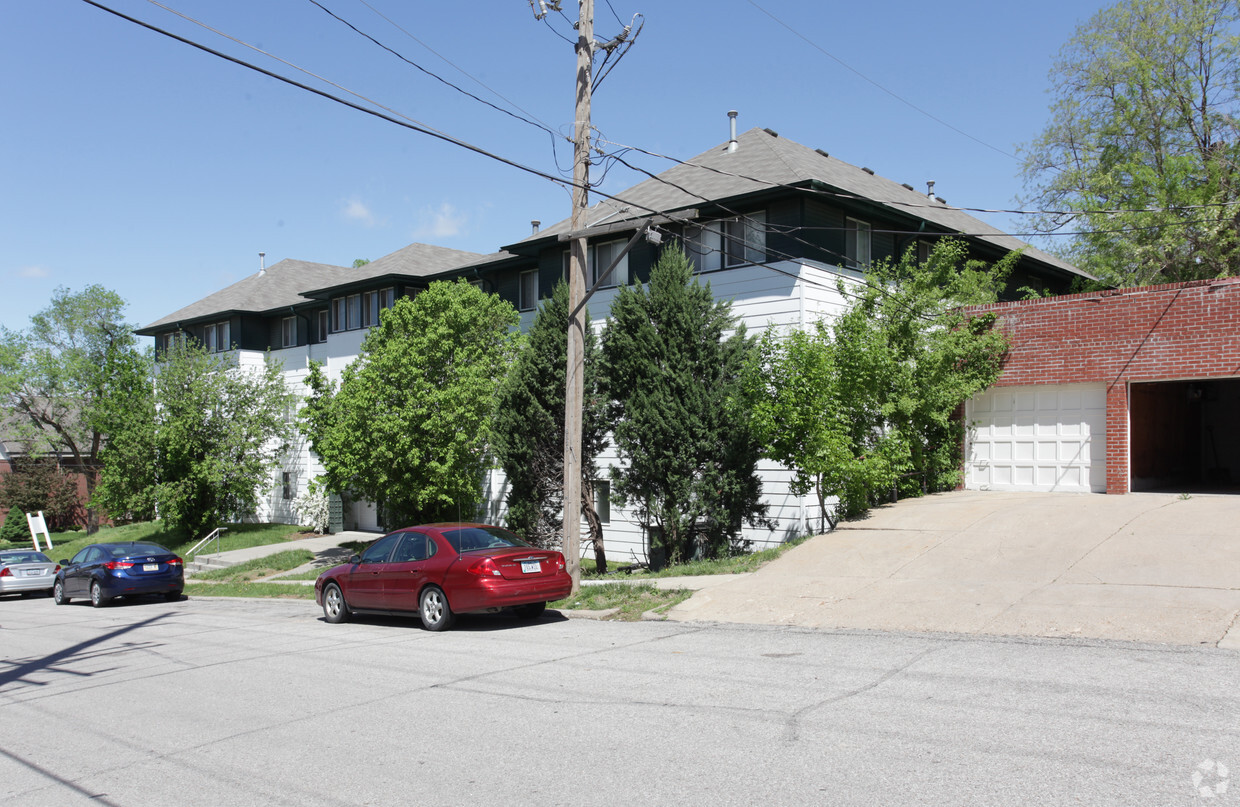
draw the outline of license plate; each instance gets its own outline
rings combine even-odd
[[[157,571],[160,565],[153,563],[143,564],[143,571]]]
[[[521,564],[522,568],[522,572],[527,574],[532,573],[539,573],[541,570],[541,565],[539,561],[526,561]]]
[[[41,570],[26,570],[26,576],[42,576],[44,572]]]

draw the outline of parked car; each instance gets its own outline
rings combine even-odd
[[[184,565],[182,559],[162,546],[149,542],[119,542],[95,544],[85,547],[70,560],[62,560],[53,587],[53,596],[57,605],[67,604],[72,598],[87,596],[94,607],[101,607],[114,597],[161,593],[169,602],[181,598],[184,585]]]
[[[456,614],[494,612],[509,607],[519,618],[534,619],[544,612],[547,602],[567,596],[573,586],[560,551],[538,549],[504,528],[474,523],[446,523],[405,528],[385,535],[360,554],[320,575],[315,584],[316,602],[323,607],[326,622],[341,623],[355,613],[419,615],[426,630],[441,631],[450,627]]]
[[[40,551],[19,549],[0,551],[0,594],[21,593],[24,597],[35,593],[48,594],[52,591],[56,574],[60,567]]]

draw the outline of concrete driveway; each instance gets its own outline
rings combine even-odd
[[[810,540],[754,574],[697,593],[671,611],[670,619],[846,628],[1066,637],[1091,637],[1240,648],[1240,496],[1049,494],[964,491],[933,495],[876,508],[863,520],[841,524],[834,532]]]

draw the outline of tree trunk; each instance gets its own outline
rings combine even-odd
[[[589,540],[593,546],[597,573],[604,575],[607,571],[607,563],[605,554],[601,522],[594,507],[593,481],[583,479],[582,490],[582,512],[586,519],[589,532]]]

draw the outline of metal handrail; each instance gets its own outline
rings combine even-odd
[[[185,554],[196,558],[196,554],[202,546],[213,539],[215,539],[215,553],[219,555],[219,535],[222,531],[226,531],[227,527],[218,527],[207,536],[200,541]]]

